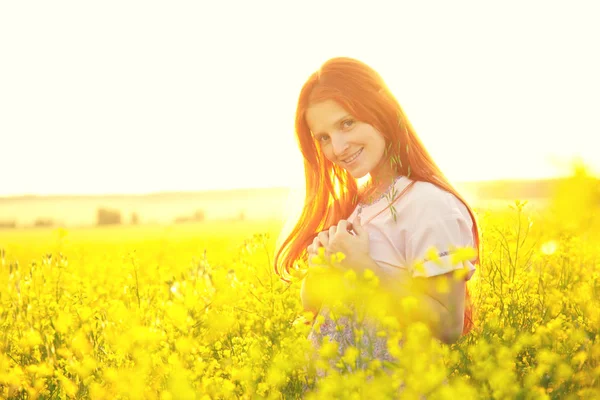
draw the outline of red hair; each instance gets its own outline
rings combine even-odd
[[[475,248],[479,250],[479,231],[473,211],[443,174],[423,145],[400,105],[379,74],[365,63],[349,58],[331,58],[307,79],[301,90],[297,105],[295,120],[296,138],[304,158],[306,193],[303,210],[297,223],[277,251],[274,259],[275,271],[285,282],[290,282],[282,276],[288,274],[298,261],[307,259],[306,249],[317,234],[342,219],[347,219],[358,203],[358,185],[355,179],[344,169],[329,161],[315,142],[305,119],[305,114],[309,105],[327,100],[334,100],[360,121],[370,124],[385,136],[387,147],[385,162],[399,158],[401,162],[394,162],[397,174],[406,176],[413,180],[429,182],[454,195],[464,203],[472,217]],[[463,334],[469,333],[473,326],[471,297],[466,289]]]

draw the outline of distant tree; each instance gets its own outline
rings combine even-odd
[[[14,220],[10,221],[0,221],[0,229],[12,229],[16,228],[16,221]]]
[[[133,225],[138,225],[139,223],[139,217],[137,213],[132,211],[130,219],[130,224]]]
[[[199,222],[203,222],[205,219],[205,214],[204,210],[197,210],[194,215],[193,220]]]
[[[42,217],[35,219],[33,226],[36,227],[51,227],[55,225],[55,223],[52,219],[48,218],[40,218]]]
[[[97,209],[97,225],[108,225],[121,224],[121,213],[117,210],[113,210],[102,208]]]
[[[185,223],[190,221],[190,218],[186,216],[175,217],[174,223],[178,224],[179,223]]]
[[[581,236],[586,232],[591,232],[593,226],[600,227],[600,179],[594,175],[588,165],[580,160],[575,160],[572,165],[572,172],[571,176],[562,179],[556,189],[551,202],[553,209],[552,215],[561,222],[560,227],[571,231],[572,234]]]
[[[205,219],[205,214],[204,210],[198,210],[191,216],[180,216],[175,218],[174,223],[178,223],[197,222],[203,222]]]
[[[246,217],[245,212],[244,210],[241,210],[239,214],[237,219],[240,221],[245,221]]]

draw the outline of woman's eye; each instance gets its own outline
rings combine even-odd
[[[351,126],[354,126],[355,122],[353,119],[346,119],[348,120],[344,120],[342,123],[343,128],[347,128],[346,129],[353,127]]]
[[[317,138],[318,141],[320,142],[324,142],[328,140],[329,138],[329,136],[327,135],[319,135]]]

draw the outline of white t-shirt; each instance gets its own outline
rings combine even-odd
[[[390,208],[390,198],[386,196],[367,206],[363,206],[358,220],[357,215],[360,205],[355,209],[348,219],[353,225],[360,222],[369,235],[370,256],[385,272],[398,276],[406,275],[414,277],[439,275],[467,266],[468,272],[465,279],[470,280],[476,269],[473,264],[474,260],[452,265],[450,252],[452,248],[474,247],[473,221],[465,205],[454,195],[428,182],[417,181],[398,199],[393,203],[394,213]],[[403,176],[395,182],[396,194],[400,194],[413,180]],[[431,247],[436,247],[440,259],[427,261],[426,254]],[[423,270],[411,268],[417,262],[423,262]]]

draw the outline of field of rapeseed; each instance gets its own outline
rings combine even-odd
[[[482,234],[481,264],[469,285],[475,310],[475,329],[451,346],[431,340],[426,326],[407,318],[401,321],[381,314],[382,329],[376,334],[389,337],[390,352],[399,360],[393,363],[370,362],[367,368],[355,368],[360,353],[354,346],[339,354],[335,343],[327,343],[314,354],[307,340],[312,315],[303,312],[299,297],[301,265],[289,285],[274,275],[271,263],[279,224],[233,223],[226,227],[213,222],[173,227],[125,227],[63,230],[44,229],[0,232],[0,398],[26,399],[83,398],[130,399],[168,399],[391,398],[401,389],[403,398],[454,399],[458,398],[531,399],[600,398],[600,229],[597,207],[581,194],[576,199],[571,194],[555,200],[555,209],[540,212],[520,202],[498,211],[478,210]],[[362,298],[374,298],[378,282],[372,275],[344,274],[342,285],[360,287]],[[404,300],[396,306],[407,317],[416,305]],[[315,370],[328,371],[326,376],[315,380]]]

